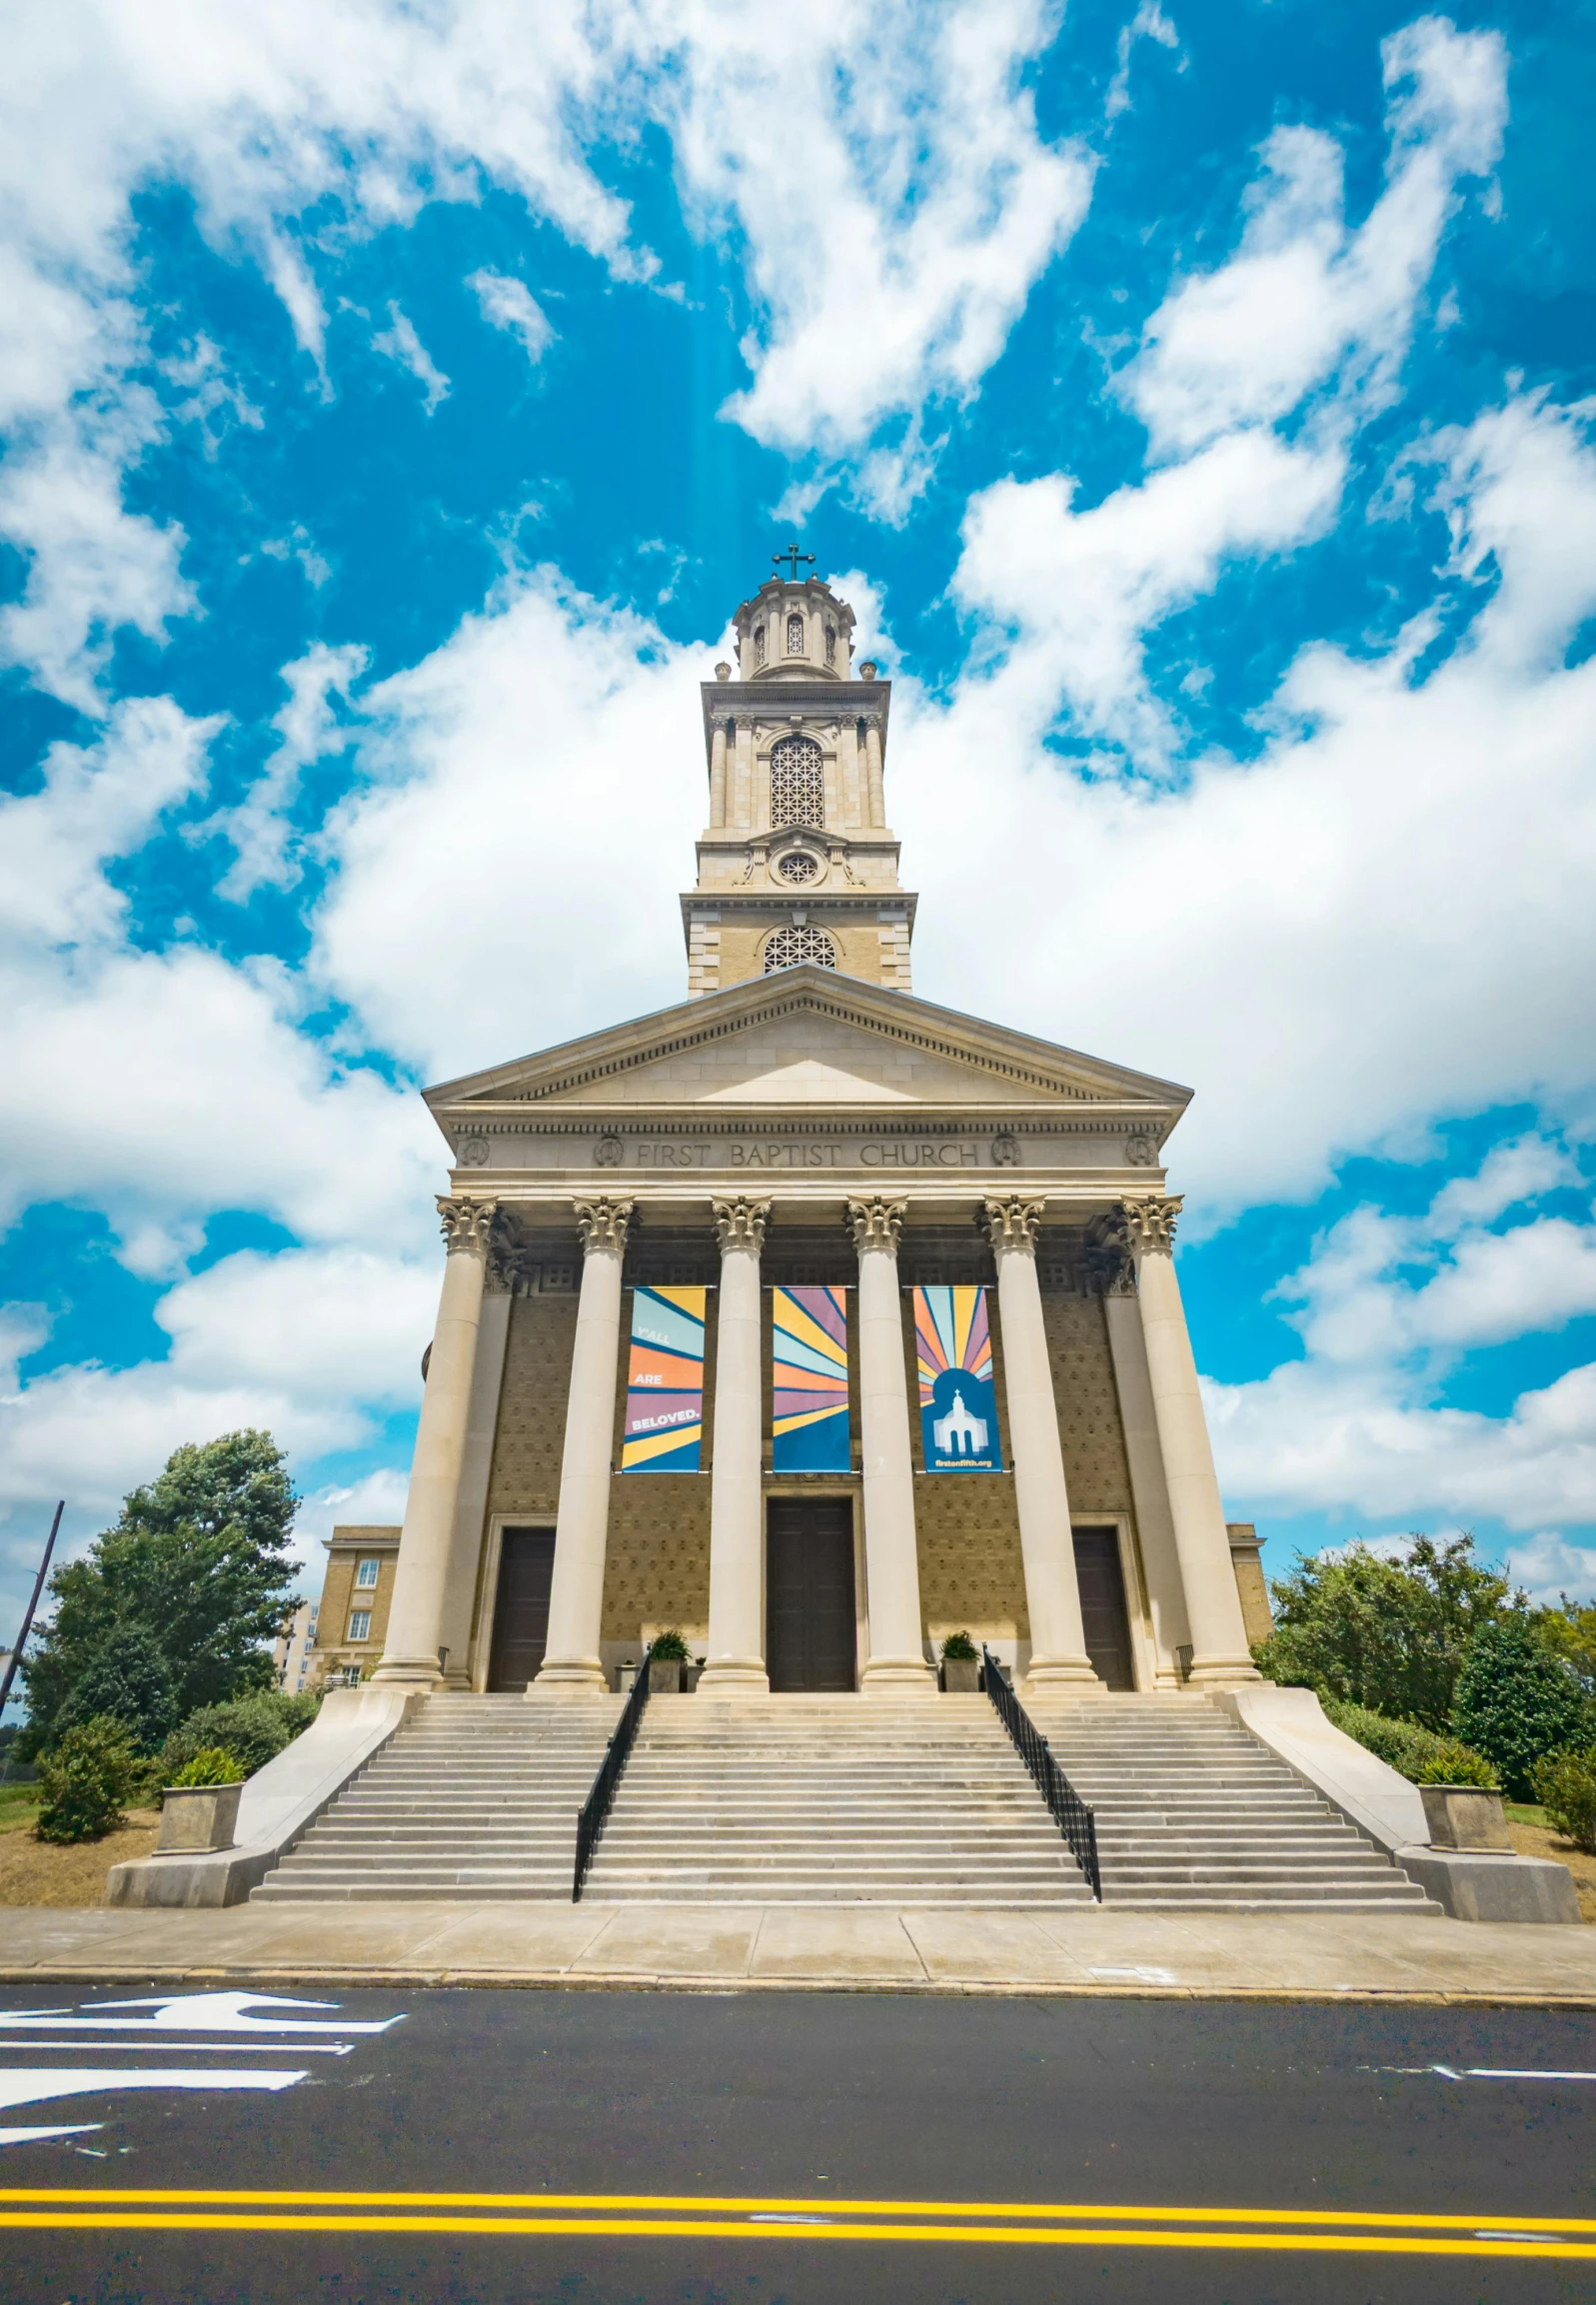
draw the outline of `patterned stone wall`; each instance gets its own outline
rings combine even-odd
[[[573,1294],[517,1296],[512,1305],[488,1497],[489,1514],[552,1516],[557,1505],[578,1298]]]

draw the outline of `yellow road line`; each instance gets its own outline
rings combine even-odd
[[[62,2210],[0,2213],[0,2227],[8,2229],[383,2234],[398,2236],[435,2235],[649,2237],[983,2244],[1372,2254],[1429,2257],[1537,2258],[1596,2262],[1596,2244],[1549,2239],[1424,2238],[1376,2235],[1151,2230],[1085,2224],[1048,2229],[1026,2226],[864,2223],[751,2223],[709,2219],[426,2217],[306,2215],[284,2217],[169,2212],[122,2214]]]
[[[111,2202],[176,2207],[271,2207],[494,2210],[621,2212],[632,2216],[679,2211],[697,2217],[721,2214],[798,2214],[878,2218],[1032,2220],[1052,2222],[1133,2220],[1147,2222],[1261,2224],[1476,2233],[1486,2228],[1555,2234],[1596,2234],[1596,2219],[1481,2214],[1446,2214],[1090,2203],[1031,2203],[802,2197],[453,2192],[329,2191],[302,2189],[156,2189],[105,2186],[89,2188],[0,2188],[0,2222],[8,2204],[49,2203],[96,2205]]]

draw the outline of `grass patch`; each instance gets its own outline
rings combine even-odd
[[[1544,1830],[1549,1830],[1547,1815],[1544,1807],[1539,1804],[1504,1801],[1504,1814],[1510,1822],[1537,1827]]]
[[[33,1785],[0,1786],[0,1833],[8,1832],[31,1827],[36,1817],[38,1801],[38,1787]]]

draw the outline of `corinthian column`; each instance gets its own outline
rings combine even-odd
[[[763,1656],[762,1432],[763,1428],[761,1250],[771,1202],[740,1199],[712,1203],[722,1255],[718,1318],[711,1507],[710,1609],[707,1662],[698,1687],[702,1693],[769,1692],[769,1680]]]
[[[487,1255],[497,1204],[491,1199],[439,1197],[438,1204],[448,1254],[417,1435],[384,1654],[374,1677],[381,1681],[437,1686],[441,1679],[439,1651],[475,1363]]]
[[[1035,1244],[1045,1200],[1013,1197],[984,1202],[984,1225],[994,1253],[1015,1493],[1031,1644],[1025,1687],[1028,1693],[1068,1685],[1101,1686],[1086,1653],[1055,1399],[1035,1261]]]
[[[529,1697],[605,1691],[609,1684],[599,1653],[619,1356],[623,1253],[633,1204],[632,1200],[575,1201],[584,1255],[564,1444],[545,1662],[527,1692]]]
[[[1191,1681],[1221,1686],[1256,1679],[1242,1620],[1222,1506],[1171,1248],[1181,1197],[1152,1193],[1124,1198],[1116,1211],[1118,1235],[1133,1255],[1149,1379],[1192,1647]]]
[[[717,718],[713,725],[711,751],[710,786],[711,813],[710,820],[712,828],[724,827],[727,820],[727,725],[724,719]]]
[[[935,1681],[923,1655],[903,1334],[896,1256],[903,1200],[849,1200],[846,1213],[858,1254],[859,1387],[869,1654],[860,1681],[865,1693],[935,1695]]]

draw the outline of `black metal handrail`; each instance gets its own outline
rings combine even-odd
[[[1053,1757],[1049,1745],[1014,1694],[992,1652],[982,1644],[984,1687],[1085,1877],[1095,1900],[1101,1902],[1102,1894],[1093,1811],[1081,1799]]]
[[[582,1810],[578,1815],[573,1893],[573,1902],[580,1901],[584,1883],[634,1742],[650,1690],[652,1645],[646,1650],[633,1687]]]

